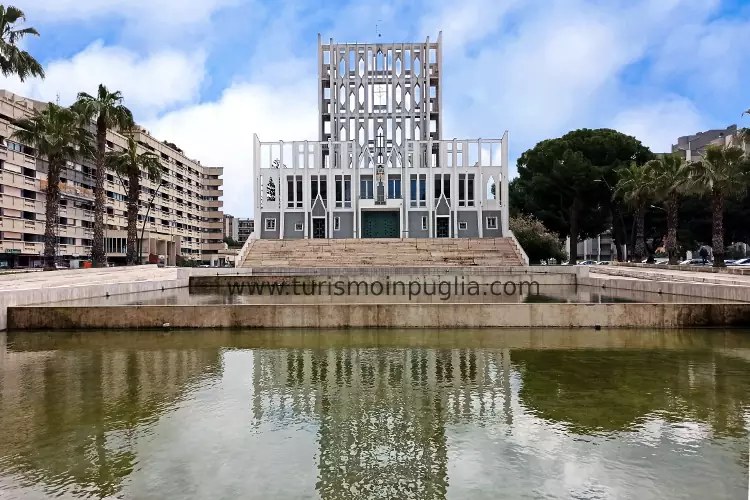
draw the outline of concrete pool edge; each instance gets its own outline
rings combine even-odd
[[[8,330],[81,330],[185,328],[485,328],[651,328],[666,329],[720,327],[750,328],[750,304],[704,303],[625,303],[595,304],[555,303],[517,304],[457,303],[407,303],[393,304],[361,303],[357,304],[272,304],[191,306],[169,305],[67,307],[42,306],[9,307],[8,312]]]

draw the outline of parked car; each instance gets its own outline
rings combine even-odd
[[[610,261],[601,261],[597,262],[597,265],[609,265],[610,263]]]
[[[744,258],[733,261],[730,265],[730,261],[726,261],[724,262],[728,264],[726,265],[737,266],[750,266],[750,258]]]
[[[595,261],[591,260],[587,260],[579,263],[581,265],[595,265],[598,263]]]

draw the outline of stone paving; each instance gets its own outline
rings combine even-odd
[[[657,268],[652,269],[623,266],[590,266],[589,272],[591,277],[624,279],[626,278],[655,281],[666,281],[700,283],[729,285],[742,286],[750,286],[750,276],[735,274],[708,273],[696,271],[663,269]]]
[[[6,292],[41,289],[46,288],[86,286],[128,282],[129,283],[162,280],[176,279],[178,275],[178,268],[160,268],[154,265],[148,266],[118,267],[95,269],[78,269],[51,271],[39,271],[23,273],[11,273],[0,276],[0,292]]]

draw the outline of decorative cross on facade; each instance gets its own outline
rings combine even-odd
[[[386,85],[378,85],[380,84],[374,86],[373,92],[374,94],[374,105],[386,105],[386,96],[387,92],[385,86]]]

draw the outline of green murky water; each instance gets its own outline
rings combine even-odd
[[[746,499],[748,492],[748,433],[750,429],[750,332],[528,331],[484,331],[230,332],[31,334],[0,336],[0,498],[173,498],[177,499],[292,498],[547,499]]]

